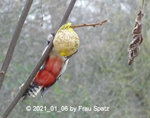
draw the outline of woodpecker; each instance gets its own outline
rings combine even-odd
[[[36,75],[28,89],[27,89],[23,95],[23,100],[28,96],[30,96],[35,97],[40,91],[42,95],[58,80],[65,71],[67,67],[68,62],[70,58],[73,55],[78,51],[79,43],[79,38],[77,34],[71,27],[72,24],[71,23],[67,23],[60,27],[61,28],[57,31],[56,36],[55,34],[51,34],[48,36],[48,40],[47,43],[49,44],[52,40],[54,45],[54,46],[49,56],[41,67],[39,71]],[[47,45],[42,55],[43,55],[46,50],[48,47],[49,46]],[[54,36],[55,35],[55,38]]]
[[[36,75],[34,79],[33,80],[33,81],[25,92],[22,97],[23,97],[23,100],[26,99],[27,96],[30,96],[35,97],[40,91],[42,96],[46,93],[46,92],[56,81],[60,79],[61,76],[65,71],[66,70],[69,59],[72,55],[68,57],[61,56],[57,51],[56,52],[54,48],[53,48],[45,62],[41,67],[39,71]],[[54,34],[52,36],[51,33],[48,37],[48,39],[47,44],[49,44],[51,40],[52,41]],[[43,55],[45,51],[48,46],[46,46],[46,48],[44,50],[42,55]]]

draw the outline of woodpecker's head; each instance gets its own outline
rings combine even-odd
[[[49,42],[52,41],[55,35],[55,33],[50,33],[48,36],[47,40],[47,44],[51,43]]]

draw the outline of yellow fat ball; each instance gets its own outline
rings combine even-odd
[[[77,34],[71,27],[71,23],[68,23],[64,25],[60,27],[60,28],[57,32],[56,34],[53,42],[55,50],[62,56],[70,56],[76,52],[79,46],[79,38]]]

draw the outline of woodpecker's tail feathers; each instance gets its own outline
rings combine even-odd
[[[23,101],[24,100],[29,96],[34,97],[41,91],[42,87],[43,86],[39,86],[33,82],[28,88],[25,92],[22,97],[23,97]],[[22,84],[21,87],[23,86]]]

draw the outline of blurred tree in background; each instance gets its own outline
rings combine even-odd
[[[129,42],[132,40],[132,28],[134,27],[135,19],[141,5],[141,1],[118,0],[114,1],[110,0],[77,0],[77,1],[68,21],[73,24],[94,23],[108,18],[109,22],[100,27],[91,28],[91,27],[76,29],[76,31],[79,35],[80,39],[80,48],[77,54],[72,57],[66,72],[62,77],[49,91],[42,99],[39,94],[38,97],[29,99],[24,102],[19,102],[18,104],[8,118],[29,118],[33,117],[40,118],[112,118],[150,118],[150,113],[150,69],[150,39],[149,41],[150,33],[150,15],[149,11],[150,1],[145,1],[144,11],[145,13],[143,25],[143,34],[144,39],[139,56],[136,58],[134,63],[130,66],[127,65],[127,50]],[[38,61],[46,44],[46,40],[49,33],[56,31],[66,8],[70,1],[71,0],[35,0],[25,23],[12,60],[5,78],[1,93],[0,94],[0,116],[4,111],[9,103],[14,97],[19,89],[19,87],[26,79]],[[17,1],[19,0],[1,0],[0,3],[0,67],[3,61],[18,19],[25,2],[25,0]],[[79,106],[79,105],[91,107],[95,105],[100,106],[106,106],[110,107],[110,112],[79,112],[75,113],[71,112],[63,112],[59,113],[55,112],[48,113],[36,112],[26,112],[26,105],[37,106],[35,105],[50,106],[52,105],[60,107],[64,105],[67,106]]]

